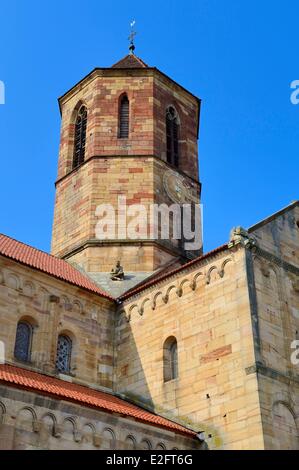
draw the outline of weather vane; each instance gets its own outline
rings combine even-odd
[[[128,38],[128,39],[130,42],[129,51],[130,49],[130,54],[133,54],[135,49],[134,40],[135,37],[137,33],[136,32],[134,29],[134,26],[136,22],[134,19],[130,24],[131,30],[130,34]]]

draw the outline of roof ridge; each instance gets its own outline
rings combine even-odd
[[[111,67],[112,68],[117,68],[119,67],[117,66],[122,66],[118,68],[139,68],[141,67],[134,67],[134,64],[132,63],[136,62],[139,63],[142,68],[149,68],[148,64],[147,64],[139,57],[134,54],[127,54],[126,56],[114,63]]]
[[[133,53],[134,56],[144,67],[148,67],[148,64],[147,64],[139,57],[134,54]]]
[[[291,203],[277,211],[267,216],[249,227],[248,228],[248,232],[250,233],[262,226],[268,223],[272,220],[280,216],[289,210],[293,209],[294,207],[299,206],[299,200],[295,200],[291,202]]]

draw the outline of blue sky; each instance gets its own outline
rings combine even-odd
[[[133,17],[137,22],[136,53],[150,65],[157,67],[203,100],[199,146],[200,176],[203,185],[204,229],[205,252],[227,241],[230,229],[236,225],[249,226],[299,198],[298,184],[299,164],[299,106],[292,105],[290,99],[290,83],[299,78],[298,61],[298,30],[299,0],[280,1],[200,0],[129,1],[71,0],[55,0],[44,2],[29,0],[1,0],[1,45],[0,78],[6,85],[6,105],[0,105],[1,184],[0,189],[1,210],[0,231],[44,250],[49,251],[54,199],[54,182],[56,177],[60,122],[57,98],[96,66],[109,66],[126,54],[129,23]]]

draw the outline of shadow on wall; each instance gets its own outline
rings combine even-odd
[[[165,338],[161,338],[161,344],[153,334],[153,340],[159,345],[155,349],[155,353],[151,357],[147,352],[149,345],[145,343],[141,335],[135,335],[131,325],[130,319],[126,313],[122,310],[118,314],[116,327],[115,346],[115,355],[116,362],[114,382],[115,392],[127,400],[149,410],[192,429],[201,431],[205,429],[211,433],[211,429],[194,422],[190,416],[183,416],[178,414],[180,398],[184,395],[184,390],[180,387],[179,376],[179,348],[176,337],[172,335]],[[158,401],[156,395],[154,402],[152,395],[159,390]],[[214,428],[212,433],[216,435]],[[140,357],[144,358],[143,363]],[[147,327],[151,328],[150,323]]]
[[[114,381],[115,392],[127,400],[132,402],[151,411],[154,411],[154,403],[151,396],[143,366],[140,359],[138,348],[134,339],[130,324],[125,316],[121,311],[116,319],[115,348],[116,363]],[[137,382],[136,381],[136,376],[138,377]]]

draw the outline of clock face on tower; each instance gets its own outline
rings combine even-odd
[[[167,194],[172,201],[178,204],[199,204],[199,197],[197,193],[196,186],[195,184],[187,180],[187,178],[171,170],[167,170],[163,176],[163,184]]]

